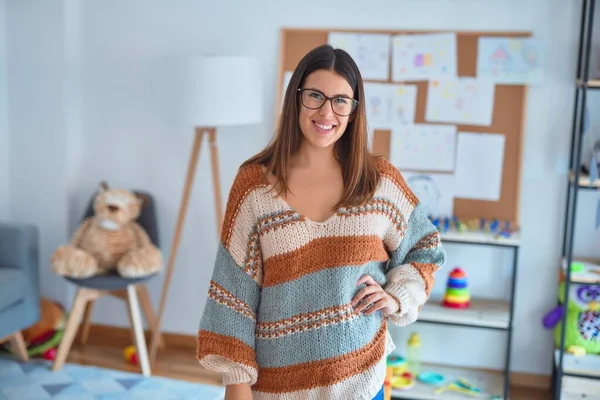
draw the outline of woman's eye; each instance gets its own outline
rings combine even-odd
[[[339,97],[335,99],[336,102],[342,104],[346,104],[348,103],[348,99],[341,97]]]
[[[311,92],[311,97],[312,97],[316,99],[320,99],[323,97],[318,93],[313,92],[312,94]]]

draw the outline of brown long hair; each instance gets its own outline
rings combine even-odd
[[[380,180],[376,168],[376,156],[369,152],[364,91],[362,77],[356,64],[349,54],[341,49],[335,49],[329,45],[322,45],[312,50],[304,56],[297,66],[292,75],[285,93],[282,113],[278,121],[275,134],[269,144],[259,153],[243,163],[242,167],[252,164],[264,165],[275,177],[280,191],[285,193],[289,190],[288,181],[292,157],[299,149],[303,136],[299,124],[299,109],[300,105],[298,90],[304,83],[306,77],[314,71],[323,69],[335,72],[345,78],[353,90],[354,99],[358,101],[358,105],[349,119],[346,131],[335,144],[334,151],[336,158],[341,165],[344,184],[344,193],[336,207],[356,205],[363,204],[371,198]]]

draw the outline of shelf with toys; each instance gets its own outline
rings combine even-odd
[[[447,400],[463,400],[470,397],[477,398],[477,397],[495,400],[505,399],[503,392],[504,378],[501,372],[424,363],[419,366],[419,371],[416,375],[416,379],[403,379],[403,376],[407,376],[408,367],[406,361],[400,358],[390,360],[388,374],[394,376],[390,379],[392,399]]]
[[[453,309],[443,306],[441,299],[435,299],[431,298],[423,308],[418,319],[419,322],[436,323],[468,327],[473,327],[506,330],[509,328],[510,318],[510,303],[506,301],[487,299],[471,299],[469,308],[465,309]]]
[[[518,228],[507,222],[503,222],[497,220],[473,219],[462,221],[455,217],[451,218],[437,218],[429,217],[440,233],[442,242],[453,243],[476,244],[507,247],[516,247],[520,246],[520,241]]]
[[[583,258],[573,258],[571,264],[571,283],[588,284],[600,284],[600,260],[587,259]],[[564,274],[566,268],[567,260],[563,257],[561,261],[561,272]]]
[[[578,180],[578,183],[579,189],[600,189],[600,179],[592,179],[589,174],[582,172],[580,172]],[[572,172],[570,175],[570,182],[572,183],[574,180],[574,175]]]
[[[470,295],[466,271],[458,267],[453,268],[448,274],[444,296],[437,298],[432,297],[422,309],[417,322],[422,323],[447,325],[461,327],[491,329],[505,332],[507,343],[504,358],[504,370],[494,371],[448,365],[422,364],[415,370],[414,366],[415,362],[409,350],[405,361],[400,355],[394,354],[388,362],[390,377],[388,381],[392,399],[457,400],[472,396],[493,399],[509,399],[511,350],[512,341],[515,288],[520,241],[517,228],[511,224],[495,220],[475,220],[461,221],[456,218],[440,219],[430,218],[440,233],[442,242],[449,245],[478,245],[502,248],[512,252],[512,271],[510,279],[510,297],[506,300],[474,298]],[[404,362],[407,366],[403,372]]]

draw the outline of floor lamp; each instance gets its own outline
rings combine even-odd
[[[160,342],[160,328],[180,240],[200,151],[204,137],[208,136],[210,153],[217,233],[219,237],[223,216],[223,207],[221,192],[216,134],[219,127],[256,124],[262,121],[262,89],[258,61],[253,58],[233,56],[206,56],[189,60],[185,69],[185,117],[195,128],[195,135],[185,180],[184,188],[173,238],[157,318],[157,327],[153,335],[150,346],[150,363],[155,363]]]

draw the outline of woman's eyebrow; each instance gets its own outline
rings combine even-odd
[[[328,96],[329,97],[343,97],[347,98],[352,99],[352,96],[342,93],[338,93],[340,94],[335,94],[331,96]],[[321,90],[317,88],[313,87],[307,87],[306,89],[317,91],[327,96],[324,92]]]

